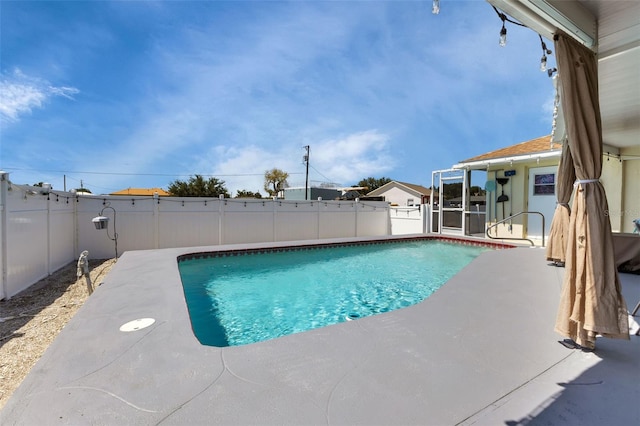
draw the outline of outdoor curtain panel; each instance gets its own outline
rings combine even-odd
[[[575,179],[575,173],[574,166],[567,140],[565,139],[562,146],[562,155],[558,166],[557,181],[557,204],[551,224],[549,237],[546,250],[546,256],[548,261],[560,262],[564,263],[566,260],[566,250],[568,239],[570,220],[570,208],[569,203],[573,190],[573,186]]]
[[[627,308],[621,293],[618,273],[616,268],[606,194],[599,180],[602,168],[602,130],[598,95],[597,62],[595,54],[560,31],[554,38],[558,71],[562,80],[561,104],[564,112],[568,143],[568,151],[572,157],[576,178],[574,199],[570,217],[566,256],[565,274],[555,328],[556,332],[573,340],[584,347],[594,348],[597,333],[607,337],[629,339]]]

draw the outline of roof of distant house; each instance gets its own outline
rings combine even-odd
[[[160,196],[170,196],[170,193],[161,188],[129,188],[114,192],[108,195],[121,196],[153,196],[156,192]]]
[[[396,185],[402,186],[410,190],[418,193],[422,195],[431,195],[432,190],[423,186],[404,182],[396,181],[392,181],[368,193],[367,195],[379,195],[385,191],[391,186]]]
[[[496,150],[467,159],[460,162],[461,163],[467,163],[500,158],[516,157],[547,152],[560,151],[563,146],[559,143],[551,143],[551,136],[544,136],[538,138],[523,142],[507,147]]]

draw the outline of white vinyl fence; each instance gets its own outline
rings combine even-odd
[[[343,237],[378,236],[391,234],[391,223],[388,204],[384,202],[331,201],[327,200],[302,201],[246,199],[220,199],[161,197],[91,196],[57,191],[48,192],[42,188],[11,184],[8,173],[0,172],[0,267],[2,272],[0,286],[0,299],[11,297],[78,258],[81,251],[88,250],[90,259],[110,258],[115,256],[114,233],[117,233],[118,256],[129,250],[245,243],[308,240]],[[91,221],[100,215],[110,218],[106,229],[97,230]]]
[[[390,207],[390,211],[391,231],[392,235],[415,234],[428,232],[429,226],[428,221],[430,217],[429,212],[429,205],[415,205],[417,206],[405,207]]]

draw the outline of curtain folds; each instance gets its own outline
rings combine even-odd
[[[575,180],[575,173],[573,161],[566,138],[563,142],[561,158],[558,167],[556,189],[558,203],[551,223],[550,232],[546,249],[546,254],[547,260],[564,264],[566,261],[566,247],[568,242],[568,238],[571,212],[569,203],[573,189],[573,184]]]
[[[568,143],[568,152],[571,156],[576,178],[574,198],[571,212],[566,250],[565,274],[555,328],[556,332],[572,339],[584,347],[594,348],[597,333],[607,337],[629,339],[627,308],[620,289],[620,283],[615,263],[610,221],[606,214],[608,207],[605,191],[599,180],[602,169],[602,130],[598,95],[597,62],[595,54],[560,31],[554,38],[558,70],[562,80],[561,104],[564,112]]]

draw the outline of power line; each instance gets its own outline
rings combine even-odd
[[[248,173],[226,174],[200,174],[200,173],[184,174],[148,173],[138,173],[116,172],[77,171],[61,170],[48,170],[28,169],[22,168],[4,167],[5,170],[38,172],[43,173],[64,173],[102,175],[134,176],[146,176],[169,177],[181,177],[199,175],[205,177],[234,177],[257,176],[264,176],[264,173]],[[288,173],[294,175],[305,174],[302,172]]]
[[[308,166],[312,169],[326,180],[326,182],[334,182],[334,181],[330,179],[317,170],[316,168],[310,165]]]

